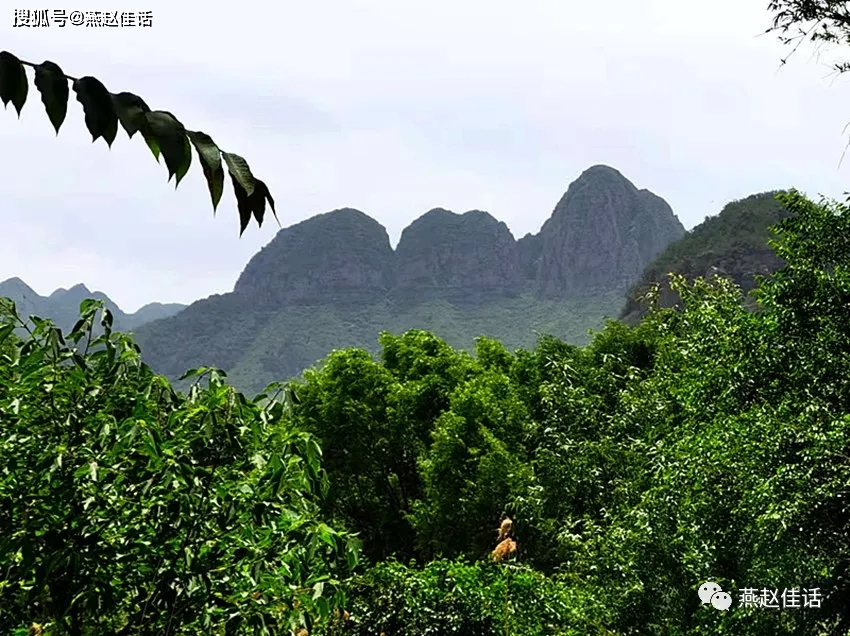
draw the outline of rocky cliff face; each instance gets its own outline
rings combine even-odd
[[[458,214],[439,208],[427,212],[403,231],[396,251],[392,251],[386,229],[358,210],[343,209],[314,217],[283,230],[250,261],[235,286],[235,292],[264,307],[323,304],[362,305],[377,301],[407,305],[439,299],[455,304],[473,305],[526,292],[566,298],[598,291],[626,290],[639,279],[644,267],[671,242],[684,235],[684,228],[663,199],[646,190],[640,190],[613,168],[597,165],[584,172],[569,188],[538,235],[528,235],[516,242],[508,227],[483,210]]]
[[[338,347],[364,347],[373,351],[382,330],[398,333],[414,328],[430,330],[457,347],[470,347],[478,335],[494,336],[510,347],[532,347],[539,334],[546,333],[578,343],[607,316],[615,315],[625,297],[625,289],[637,280],[645,263],[685,231],[665,202],[654,195],[638,189],[614,169],[596,165],[572,184],[541,231],[516,240],[505,224],[482,210],[457,214],[444,209],[432,209],[405,228],[394,252],[385,228],[361,212],[348,208],[313,217],[283,230],[247,264],[232,292],[198,301],[174,317],[156,321],[135,332],[147,362],[157,371],[176,378],[186,369],[210,364],[225,369],[236,384],[257,391],[269,381],[293,377]]]
[[[434,209],[419,218],[403,231],[396,252],[397,279],[393,294],[395,300],[407,303],[441,299],[457,304],[479,304],[489,299],[514,296],[520,292],[524,281],[516,242],[506,225],[485,212],[471,211],[461,215],[442,209]]]
[[[540,232],[540,255],[535,278],[543,294],[550,297],[569,296],[600,290],[626,290],[637,281],[646,265],[669,244],[685,234],[684,228],[665,201],[648,191],[638,189],[614,168],[598,165],[587,169],[569,188],[557,205],[550,219],[545,222]]]
[[[282,306],[290,304],[365,304],[385,297],[394,284],[394,254],[385,228],[362,212],[348,208],[319,215],[280,231],[270,243],[251,259],[235,285],[235,293],[248,297],[263,306]]]
[[[517,241],[517,247],[521,266],[524,278],[529,281],[535,280],[538,272],[542,250],[542,240],[539,234],[534,235],[529,233]]]

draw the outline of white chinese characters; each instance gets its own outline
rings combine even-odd
[[[823,598],[820,588],[785,588],[781,589],[757,588],[746,587],[739,590],[739,606],[745,608],[786,609],[820,608]],[[698,595],[703,604],[710,604],[715,608],[722,611],[728,610],[732,604],[732,598],[730,594],[722,590],[720,585],[712,581],[704,582],[699,588]]]
[[[745,607],[761,607],[769,609],[785,609],[820,608],[822,600],[821,588],[785,588],[781,590],[775,589],[741,588],[740,593],[740,606]]]
[[[13,9],[13,27],[48,27],[53,26],[64,27],[68,25],[90,27],[152,27],[153,11],[92,11],[57,9]]]

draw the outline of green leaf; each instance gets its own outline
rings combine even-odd
[[[251,199],[237,178],[236,178],[232,172],[230,174],[235,194],[240,221],[240,238],[249,224],[252,216]]]
[[[250,197],[252,204],[252,210],[259,226],[262,225],[265,209],[266,201],[267,201],[275,217],[278,221],[275,208],[274,200],[266,184],[257,178],[254,192]]]
[[[3,102],[5,108],[11,100],[19,116],[28,95],[28,84],[26,74],[22,63],[17,57],[5,50],[0,53],[0,98]]]
[[[156,139],[149,135],[145,135],[143,132],[143,137],[146,143],[157,161],[158,163],[161,153],[160,147]]]
[[[176,187],[186,174],[191,163],[191,150],[185,128],[172,114],[165,111],[152,111],[144,113],[145,121],[142,133],[157,158],[160,151],[164,159],[169,173],[169,182],[172,177],[176,177]]]
[[[102,301],[91,298],[82,300],[79,307],[79,312],[82,318],[87,318],[93,316],[102,305]]]
[[[221,161],[221,150],[206,133],[200,132],[188,131],[187,135],[197,151],[208,186],[213,205],[214,213],[222,196],[224,184],[224,174]]]
[[[175,188],[179,185],[180,181],[184,178],[188,171],[192,160],[192,154],[190,142],[187,136],[183,136],[184,147],[182,159],[181,163],[177,166],[177,170],[175,174]],[[168,163],[167,159],[165,163]]]
[[[103,308],[103,311],[101,321],[101,325],[108,330],[111,330],[114,322],[114,318],[112,312],[107,308]]]
[[[199,377],[204,375],[210,372],[211,367],[203,366],[201,367],[195,368],[188,370],[180,376],[179,380],[187,379],[193,377]]]
[[[82,104],[85,115],[85,122],[94,142],[99,138],[103,138],[110,148],[117,134],[118,120],[110,94],[102,83],[94,77],[87,76],[76,80],[73,84],[73,88],[77,96],[77,100]]]
[[[314,599],[316,608],[318,610],[320,618],[323,620],[327,620],[331,613],[330,605],[328,599],[324,597],[317,598],[319,599]]]
[[[52,61],[46,61],[35,67],[35,85],[39,91],[49,119],[57,134],[66,116],[69,97],[69,91],[68,80],[59,66]]]
[[[152,111],[140,96],[127,92],[122,92],[111,96],[113,105],[123,128],[131,139],[141,128],[145,124],[144,114]]]
[[[4,342],[14,330],[15,326],[14,324],[6,324],[1,326],[0,327],[0,345]]]
[[[336,548],[336,541],[334,537],[335,533],[331,528],[324,523],[319,523],[316,531],[319,538],[324,542],[330,546]]]
[[[255,180],[255,186],[253,191],[249,196],[235,175],[231,171],[231,177],[237,202],[240,220],[240,237],[250,222],[252,215],[256,220],[261,228],[264,217],[267,199],[277,220],[277,216],[274,206],[274,201],[265,183],[259,180]]]
[[[235,193],[240,219],[240,237],[247,227],[252,216],[256,219],[258,226],[262,226],[265,212],[265,207],[267,200],[271,207],[276,219],[277,217],[273,198],[265,183],[254,177],[246,160],[240,156],[232,153],[222,152],[223,157],[228,167]]]
[[[227,164],[229,173],[234,181],[239,183],[247,196],[250,196],[254,190],[256,181],[246,160],[240,156],[232,153],[222,152],[222,156]]]
[[[358,563],[359,559],[358,551],[355,545],[349,544],[346,551],[346,557],[348,565],[350,570],[354,570]]]

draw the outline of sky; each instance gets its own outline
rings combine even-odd
[[[136,0],[132,4],[52,1],[45,9],[152,11],[151,28],[13,27],[13,6],[0,12],[0,47],[31,63],[53,60],[70,76],[94,75],[111,91],[139,93],[153,109],[172,111],[188,128],[209,133],[224,150],[242,155],[274,194],[282,227],[343,206],[361,209],[386,227],[393,245],[408,224],[435,206],[459,212],[481,208],[507,224],[516,238],[537,232],[569,185],[585,168],[601,163],[615,167],[634,183],[665,198],[688,229],[718,212],[726,202],[766,190],[795,187],[812,196],[842,197],[850,181],[850,157],[841,163],[850,119],[850,77],[835,76],[828,64],[843,52],[802,49],[781,66],[788,49],[764,31],[771,24],[766,0],[612,0],[596,3],[574,0],[367,0],[195,2]],[[0,113],[0,281],[17,275],[42,295],[81,282],[108,295],[126,312],[152,301],[185,303],[231,290],[247,261],[281,229],[270,216],[261,229],[253,223],[241,238],[230,183],[215,217],[197,159],[177,190],[139,137],[129,140],[122,130],[110,150],[101,139],[93,144],[73,92],[66,121],[56,136],[33,85],[19,121],[12,107]]]

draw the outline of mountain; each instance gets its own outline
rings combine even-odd
[[[538,249],[536,279],[545,295],[558,297],[603,290],[627,290],[638,278],[645,267],[669,244],[686,234],[684,228],[665,200],[646,190],[639,190],[618,171],[607,166],[597,165],[586,170],[568,189],[540,231],[539,246],[529,246],[529,250]]]
[[[91,298],[103,300],[105,306],[113,313],[115,330],[131,330],[151,321],[172,316],[183,309],[186,305],[174,304],[150,303],[140,308],[137,312],[130,314],[123,312],[108,296],[98,291],[92,292],[84,284],[77,284],[69,289],[59,288],[47,297],[41,296],[19,278],[15,277],[0,282],[0,297],[7,297],[15,301],[18,313],[22,318],[34,315],[44,318],[49,318],[64,331],[70,330],[78,319],[80,305],[83,300]]]
[[[747,293],[756,287],[756,275],[767,276],[782,266],[782,261],[769,246],[770,227],[790,214],[775,197],[778,190],[753,195],[728,203],[719,214],[708,218],[677,241],[670,244],[646,269],[640,279],[630,291],[625,305],[619,317],[628,324],[636,324],[647,310],[638,298],[653,284],[658,282],[661,288],[660,305],[666,307],[675,306],[679,301],[678,295],[669,289],[669,273],[680,274],[691,281],[700,276],[705,277],[715,274],[732,279]]]
[[[15,277],[4,281],[0,282],[0,297],[8,297],[15,301],[18,314],[23,317],[39,313],[42,304],[46,299],[39,295],[22,280],[19,278]]]
[[[392,296],[393,300],[406,305],[443,299],[453,304],[474,306],[496,298],[519,296],[525,282],[516,241],[507,226],[486,212],[476,210],[460,214],[439,208],[430,211],[415,221],[403,231],[395,253],[397,277]]]
[[[144,324],[157,320],[170,317],[184,309],[186,305],[179,303],[169,303],[151,302],[141,307],[135,312],[131,314],[125,314],[125,317],[129,322],[127,329],[133,329]]]
[[[194,367],[212,365],[228,371],[232,383],[247,391],[261,390],[267,383],[296,376],[335,349],[358,346],[375,352],[380,331],[399,333],[414,328],[431,330],[454,347],[469,349],[477,335],[499,338],[508,348],[531,347],[540,333],[551,334],[579,344],[587,341],[589,328],[600,328],[605,317],[616,315],[630,286],[637,281],[648,262],[686,231],[665,201],[647,190],[640,190],[614,168],[593,165],[572,183],[539,233],[516,240],[506,225],[485,211],[475,210],[460,214],[441,208],[430,210],[405,228],[394,251],[385,228],[361,211],[345,208],[319,215],[283,229],[246,265],[232,292],[200,300],[175,315],[137,328],[135,337],[152,368],[173,378]]]
[[[248,297],[256,304],[274,307],[296,304],[363,304],[385,297],[394,282],[394,254],[385,228],[362,212],[347,208],[313,217],[279,232],[271,242],[252,258],[238,279],[234,289],[235,294]]]

